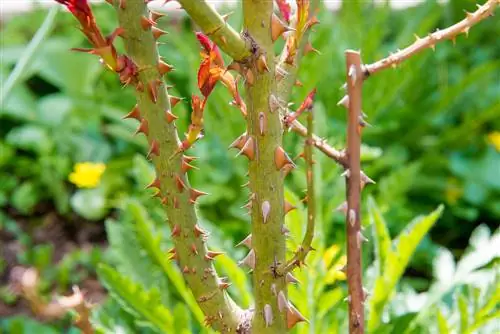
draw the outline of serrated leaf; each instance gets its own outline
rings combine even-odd
[[[100,279],[111,294],[126,310],[148,322],[161,333],[173,333],[173,318],[169,310],[160,303],[160,296],[158,291],[154,289],[147,291],[138,284],[128,279],[126,276],[122,275],[112,268],[104,264],[99,264],[97,271]]]

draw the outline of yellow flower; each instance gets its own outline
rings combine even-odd
[[[98,163],[84,162],[75,164],[74,171],[70,174],[68,178],[70,182],[74,184],[79,188],[93,188],[97,186],[100,182],[101,177],[104,172],[106,167],[104,163]]]
[[[500,152],[500,133],[499,131],[495,131],[488,134],[488,142],[492,144],[494,146],[496,150]]]

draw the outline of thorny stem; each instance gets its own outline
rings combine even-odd
[[[177,0],[197,25],[199,25],[203,32],[223,50],[227,54],[236,61],[241,61],[250,56],[250,51],[249,47],[241,37],[224,19],[217,11],[204,0]]]
[[[347,138],[347,154],[349,166],[349,172],[346,177],[346,193],[348,208],[346,222],[347,246],[347,270],[349,313],[349,334],[359,334],[364,333],[364,294],[362,284],[361,245],[362,237],[360,229],[360,196],[361,191],[360,180],[361,175],[360,166],[360,156],[361,136],[359,124],[359,117],[361,116],[362,100],[362,86],[363,82],[361,57],[359,52],[350,50],[345,51],[346,61],[347,85],[349,100]]]
[[[478,9],[472,13],[466,12],[466,18],[455,24],[443,30],[438,30],[423,38],[421,38],[415,35],[416,41],[412,44],[404,49],[390,55],[389,56],[374,63],[370,64],[364,66],[364,75],[365,79],[374,74],[380,71],[391,67],[395,68],[403,61],[424,50],[430,48],[435,49],[435,45],[442,41],[449,40],[453,40],[454,44],[457,36],[464,33],[467,37],[471,27],[492,15],[496,7],[500,2],[499,0],[488,0],[483,6],[478,5]]]
[[[118,15],[120,25],[124,30],[124,42],[127,53],[137,66],[139,70],[138,79],[144,90],[136,89],[138,107],[148,129],[144,132],[151,148],[156,141],[158,151],[152,157],[157,174],[162,201],[165,205],[175,247],[173,254],[180,266],[198,304],[206,316],[206,323],[215,329],[224,332],[235,333],[240,322],[242,311],[219,286],[220,281],[216,273],[211,260],[207,258],[207,248],[205,242],[205,236],[198,228],[194,205],[191,201],[192,190],[189,185],[188,179],[181,169],[181,161],[182,155],[169,159],[178,149],[180,143],[174,123],[166,121],[166,111],[170,111],[169,97],[163,80],[158,70],[159,58],[155,40],[150,29],[145,29],[141,24],[141,18],[148,14],[144,1],[127,1],[125,6],[120,6],[121,1],[115,1],[115,8]],[[147,88],[152,82],[157,84],[156,103]]]
[[[283,274],[289,272],[297,266],[301,266],[304,262],[308,253],[312,250],[312,243],[314,235],[315,226],[316,208],[314,180],[314,174],[313,145],[314,141],[313,136],[313,112],[312,110],[308,112],[307,121],[307,136],[304,147],[304,157],[306,164],[306,166],[307,198],[306,196],[307,208],[307,225],[305,234],[302,242],[292,259],[284,266],[278,269],[279,274]]]
[[[252,332],[262,334],[286,333],[286,312],[279,311],[277,298],[275,292],[286,291],[285,277],[275,275],[273,268],[279,263],[285,262],[286,242],[282,229],[284,218],[284,200],[283,175],[275,163],[275,152],[282,146],[282,127],[279,112],[271,110],[271,95],[276,93],[276,89],[273,46],[271,36],[271,17],[273,10],[273,2],[268,0],[243,0],[244,35],[253,46],[254,53],[249,64],[250,76],[247,71],[246,85],[248,113],[247,120],[249,138],[253,141],[254,157],[249,163],[249,174],[252,205],[251,209],[252,227],[252,245],[255,255],[255,266],[253,274],[255,308],[252,326]],[[268,65],[268,71],[258,66],[258,61],[262,62],[263,55]],[[265,320],[265,308],[268,312]]]

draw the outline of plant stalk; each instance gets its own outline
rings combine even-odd
[[[350,50],[345,51],[346,61],[347,85],[349,100],[347,138],[347,154],[349,167],[349,171],[346,176],[346,193],[348,208],[346,217],[347,251],[347,271],[348,291],[349,313],[349,334],[359,334],[364,333],[364,294],[362,284],[362,267],[361,258],[362,250],[361,246],[362,242],[361,228],[360,205],[361,188],[360,181],[361,176],[360,163],[360,155],[361,137],[359,121],[361,115],[362,103],[362,87],[363,81],[361,57],[359,52]]]

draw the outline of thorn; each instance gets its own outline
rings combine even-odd
[[[344,106],[342,107],[348,108],[349,106],[349,97],[350,96],[346,95],[344,96],[343,96],[341,100],[337,103],[337,106]]]
[[[169,122],[169,124],[178,119],[179,118],[170,111],[171,110],[166,110],[165,113],[165,117],[168,124]]]
[[[161,76],[173,70],[174,68],[173,66],[167,63],[162,60],[159,60],[158,65],[158,70]]]
[[[286,283],[289,283],[300,284],[300,281],[296,278],[290,273],[287,273],[286,276]]]
[[[250,181],[248,181],[240,186],[243,187],[241,188],[248,187],[250,185]]]
[[[421,38],[416,34],[414,34],[415,39],[417,42],[422,40],[422,38]]]
[[[360,232],[362,231],[358,231],[357,238],[357,247],[359,248],[361,247],[361,243],[363,242],[367,242],[369,240]]]
[[[351,226],[354,227],[354,226],[356,222],[356,213],[354,209],[350,209],[349,211],[349,215],[348,219]]]
[[[252,136],[249,136],[241,150],[240,150],[236,156],[238,156],[242,154],[246,156],[249,160],[254,160],[255,156],[255,148],[254,141]]]
[[[175,224],[173,228],[172,229],[171,233],[171,237],[179,237],[181,234],[181,229],[179,224]]]
[[[349,68],[348,75],[351,79],[351,84],[354,86],[356,84],[357,78],[357,74],[356,67],[353,65],[352,64]]]
[[[261,54],[257,61],[257,68],[259,72],[260,73],[269,72],[270,70],[267,64],[266,58],[264,54]]]
[[[238,62],[234,61],[230,63],[227,68],[228,71],[231,70],[237,71],[239,73],[243,73],[243,66]]]
[[[349,303],[350,305],[351,301],[351,296],[349,295],[342,301]]]
[[[218,286],[220,290],[224,290],[228,289],[231,285],[232,284],[224,281],[222,281],[218,283]]]
[[[295,167],[295,165],[288,155],[283,149],[282,147],[278,146],[275,151],[275,156],[274,156],[276,168],[278,170],[280,170],[285,166],[289,164]]]
[[[292,205],[292,204],[285,200],[284,203],[284,215],[285,215],[291,211],[295,209],[296,209],[296,207]]]
[[[303,87],[302,81],[301,83],[297,78],[294,83],[294,86],[301,87]]]
[[[288,28],[273,12],[272,16],[271,25],[271,33],[272,41],[274,42],[285,32],[290,30],[289,26]]]
[[[243,245],[248,246],[246,247],[251,248],[252,246],[252,234],[249,234],[247,237],[237,244],[236,243],[236,247]]]
[[[157,84],[156,80],[153,80],[148,83],[148,91],[151,101],[155,104],[157,103],[158,97],[158,82]]]
[[[336,211],[341,212],[345,215],[347,215],[348,205],[346,201],[343,202],[343,203],[338,206],[335,210]]]
[[[466,11],[465,10],[466,15],[466,19],[468,20],[472,20],[474,16],[474,14],[470,12]]]
[[[277,296],[276,285],[274,282],[272,285],[271,283],[271,292],[273,296]]]
[[[304,55],[306,55],[311,52],[313,52],[319,55],[321,55],[321,52],[313,47],[310,41],[308,41],[304,47]]]
[[[160,152],[159,143],[156,139],[152,139],[150,149],[146,157],[146,159],[151,160],[153,156],[159,156]]]
[[[265,132],[266,128],[266,117],[265,113],[261,112],[259,114],[259,127],[260,135],[263,136]]]
[[[470,28],[468,25],[467,27],[466,27],[462,30],[462,34],[463,32],[466,36],[466,38],[468,37]]]
[[[171,254],[171,257],[170,255],[169,260],[177,260],[178,256],[177,255],[176,249],[174,248],[173,248],[167,252],[169,253],[167,254]]]
[[[263,222],[264,224],[267,223],[267,220],[269,216],[271,207],[270,202],[266,200],[267,201],[262,202],[262,208],[261,206],[262,212]]]
[[[224,255],[226,253],[222,252],[208,251],[207,252],[205,256],[205,260],[210,261],[208,260],[212,260],[216,257],[220,255]]]
[[[265,326],[266,328],[272,326],[273,322],[273,314],[271,305],[267,304],[264,306],[263,313],[265,322]]]
[[[198,255],[198,250],[197,252],[196,244],[194,243],[192,243],[190,247],[191,249],[191,253],[194,255]]]
[[[173,207],[176,209],[180,208],[179,207],[179,202],[177,197],[174,197],[173,200]]]
[[[246,132],[245,132],[237,138],[229,145],[228,149],[235,148],[242,150],[248,138],[248,136]]]
[[[173,109],[179,102],[183,100],[183,98],[178,97],[174,96],[170,96],[169,98],[171,107]]]
[[[245,74],[245,79],[246,83],[250,86],[253,86],[255,80],[254,75],[251,69],[248,69]]]
[[[182,159],[184,159],[182,160],[188,163],[190,163],[198,159],[198,157],[183,155]]]
[[[168,197],[163,197],[161,200],[161,204],[164,205],[168,205]]]
[[[290,232],[290,231],[287,227],[283,225],[281,228],[281,233],[286,236],[288,236]]]
[[[281,290],[278,294],[278,308],[280,312],[283,312],[284,309],[288,310],[289,308],[289,304],[284,292]]]
[[[194,232],[193,232],[195,237],[198,238],[201,236],[205,236],[206,234],[206,232],[202,229],[200,228],[198,224],[195,224],[194,229],[193,227]]]
[[[140,124],[135,133],[136,136],[139,133],[143,133],[147,136],[149,134],[149,130],[148,121],[146,119],[142,119]]]
[[[158,12],[151,11],[151,20],[155,22],[156,22],[160,19],[166,15],[166,14]]]
[[[193,169],[199,169],[196,167],[191,165],[183,158],[181,162],[181,171],[185,174],[188,170]]]
[[[141,26],[144,31],[150,30],[152,26],[153,26],[156,24],[153,20],[146,18],[148,17],[142,16],[141,17],[140,22]]]
[[[350,169],[346,169],[341,175],[343,177],[350,178]]]
[[[133,109],[129,113],[122,117],[122,119],[128,119],[132,118],[137,120],[140,121],[142,120],[140,112],[138,105],[136,104]]]
[[[210,195],[207,193],[202,191],[196,190],[198,189],[191,188],[190,191],[190,195],[189,197],[190,203],[194,204],[199,197],[205,195]]]
[[[293,305],[289,303],[289,307],[287,310],[287,328],[290,329],[294,327],[297,323],[302,322],[308,322],[307,320]]]
[[[273,94],[271,94],[270,97],[269,101],[269,105],[271,113],[272,113],[281,108],[282,106],[282,105],[277,97]]]
[[[136,91],[141,92],[145,91],[144,90],[144,86],[142,82],[140,81],[136,84],[135,89],[136,87]]]
[[[360,176],[360,185],[362,190],[364,188],[366,184],[376,184],[376,182],[367,176],[365,173],[361,171]]]
[[[162,36],[167,34],[169,33],[165,31],[156,27],[152,27],[151,29],[154,39],[157,40]]]
[[[238,265],[241,266],[246,266],[252,269],[256,268],[255,267],[255,253],[253,249],[250,250],[250,251],[244,259],[238,262]]]
[[[152,187],[159,189],[160,189],[161,183],[159,178],[157,176],[152,182],[145,187],[145,189],[154,188]]]
[[[182,271],[185,275],[186,274],[190,272],[190,271],[187,265],[185,266],[184,267]]]
[[[126,8],[126,0],[119,0],[119,7],[122,11],[123,10]]]
[[[225,14],[221,16],[225,23],[226,22],[227,24],[228,19],[234,12],[231,11],[231,12]]]
[[[176,174],[175,179],[176,186],[179,191],[179,192],[183,192],[183,191],[186,187],[182,179],[178,174],[177,176]]]

